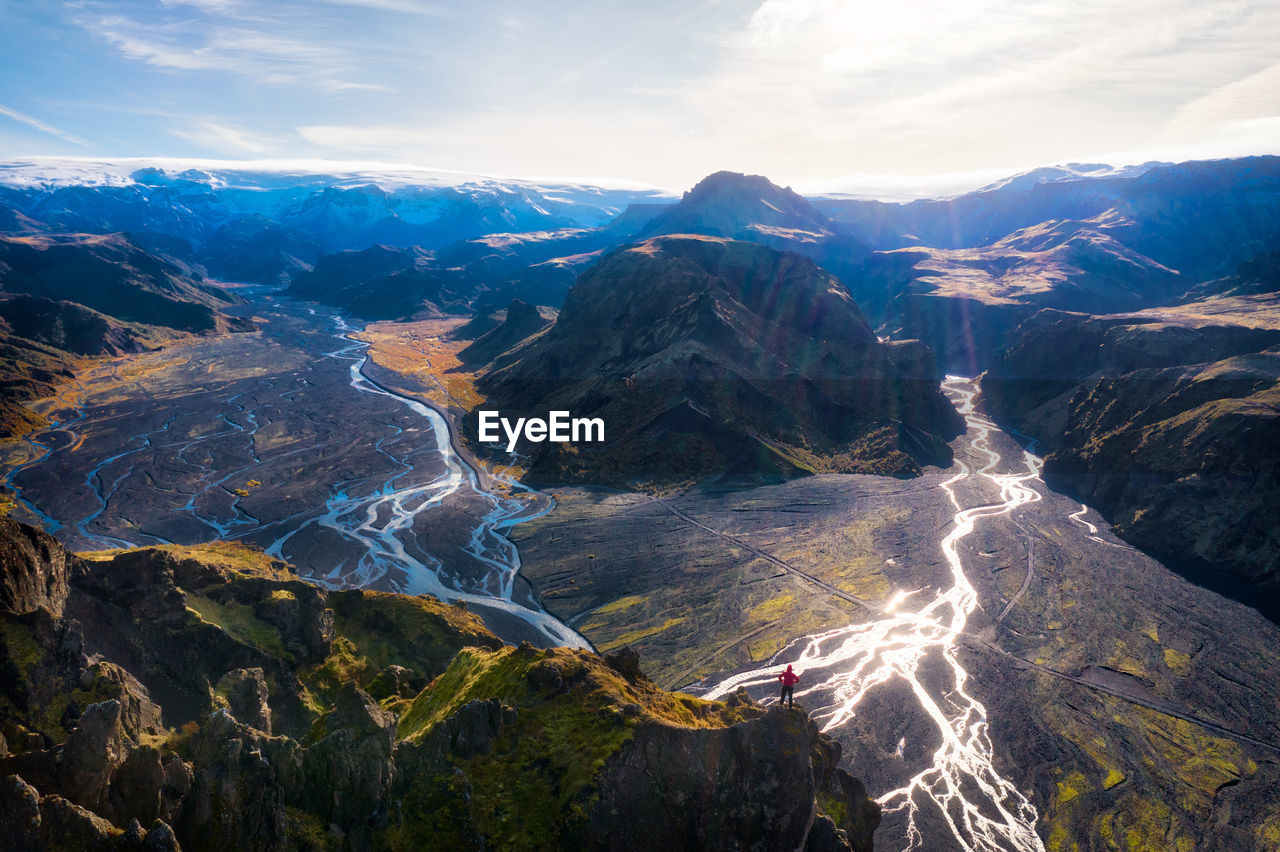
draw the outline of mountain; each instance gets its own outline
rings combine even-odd
[[[1141,308],[1177,300],[1187,287],[1182,276],[1124,245],[1115,235],[1117,220],[1114,214],[1104,214],[1087,221],[1053,221],[1017,231],[987,247],[963,249],[912,248],[872,255],[857,272],[846,277],[855,298],[895,336],[919,338],[931,344],[948,371],[969,375],[982,371],[1014,327],[1043,308],[1104,312]]]
[[[469,308],[482,314],[514,299],[558,309],[581,269],[595,261],[603,250],[627,241],[640,226],[634,219],[595,228],[574,228],[516,233],[494,233],[455,242],[431,252],[417,246],[407,249],[381,245],[367,249],[322,256],[312,272],[287,273],[276,263],[265,268],[278,269],[277,278],[294,277],[293,292],[342,307],[361,317],[373,319],[400,318],[421,312],[462,311]]]
[[[973,191],[946,198],[924,198],[901,202],[845,197],[835,194],[812,197],[813,206],[878,249],[884,250],[920,245],[942,248],[960,248],[987,245],[1019,229],[1054,219],[1089,219],[1113,207],[1136,178],[1170,163],[1151,162],[1116,168],[1102,163],[1077,163],[1033,169],[994,182]]]
[[[0,517],[0,819],[8,848],[145,850],[609,848],[802,849],[808,852],[868,852],[881,813],[860,782],[838,767],[841,751],[801,710],[762,709],[743,694],[717,703],[660,690],[640,671],[638,655],[625,649],[603,658],[587,651],[503,646],[472,613],[425,596],[326,590],[299,580],[285,564],[238,545],[218,544],[74,555],[45,533]]]
[[[47,421],[25,406],[24,402],[52,394],[59,383],[72,379],[78,363],[74,355],[66,351],[14,334],[12,325],[5,319],[0,319],[0,360],[4,365],[4,372],[0,374],[0,440],[10,439],[47,425]],[[0,305],[8,305],[8,299]]]
[[[403,319],[417,314],[438,315],[443,311],[461,312],[476,291],[476,283],[463,273],[435,268],[430,252],[419,248],[403,249],[381,244],[359,251],[349,251],[321,256],[312,270],[295,278],[289,289],[295,296],[338,306],[363,319]]]
[[[555,321],[557,312],[549,308],[540,308],[517,299],[510,302],[500,323],[477,338],[457,355],[460,361],[469,364],[486,364],[492,362],[522,343],[551,326]]]
[[[0,404],[0,438],[8,438],[43,424],[42,420],[21,403],[52,393],[57,384],[71,377],[80,356],[114,355],[153,349],[184,335],[254,330],[253,323],[221,312],[239,300],[225,291],[189,277],[182,268],[133,244],[125,235],[35,234],[0,236],[0,349],[7,367],[0,383],[5,395]]]
[[[1214,296],[1224,296],[1258,294],[1280,292],[1280,249],[1263,252],[1238,265],[1233,274],[1201,283],[1187,292],[1184,297],[1184,301],[1194,301]]]
[[[871,249],[790,189],[777,186],[763,176],[721,171],[706,177],[685,194],[679,202],[660,211],[639,233],[641,238],[672,234],[699,234],[759,243],[775,249],[791,251],[809,258],[839,275],[847,267],[865,257]]]
[[[1131,226],[1120,238],[1125,244],[1196,281],[1228,274],[1240,263],[1280,246],[1280,155],[1227,160],[1188,162],[1150,170],[1126,186],[1115,209]]]
[[[223,290],[188,277],[172,263],[141,250],[122,235],[67,234],[20,237],[0,237],[0,294],[20,294],[75,302],[123,321],[162,326],[181,331],[201,333],[245,327],[244,321],[229,319],[218,310],[236,302],[236,298]]]
[[[947,457],[945,440],[957,433],[958,419],[940,392],[931,353],[918,342],[884,343],[878,340],[838,279],[805,258],[758,245],[714,237],[686,235],[654,238],[612,251],[580,277],[552,328],[521,347],[512,363],[499,362],[480,379],[479,388],[504,415],[545,415],[550,409],[605,419],[607,440],[603,445],[540,444],[533,448],[532,473],[542,478],[591,482],[682,481],[712,476],[745,479],[788,477],[821,470],[911,475]],[[468,421],[469,435],[476,436],[474,411]]]
[[[1102,314],[1176,303],[1231,286],[1211,283],[1280,246],[1280,157],[1253,158],[1151,167],[1136,175],[1005,184],[954,199],[894,205],[848,201],[844,211],[871,211],[871,229],[846,220],[847,225],[879,246],[908,245],[876,252],[858,266],[841,268],[840,275],[873,323],[894,335],[918,337],[933,347],[948,370],[969,375],[985,370],[1012,330],[1043,307]]]
[[[177,236],[202,251],[220,229],[241,219],[261,217],[316,243],[320,252],[360,249],[381,243],[404,247],[418,245],[433,249],[486,234],[602,227],[632,204],[665,200],[665,190],[628,182],[531,181],[416,169],[363,168],[308,171],[266,163],[179,163],[135,160],[103,161],[31,160],[0,164],[0,201],[18,214],[60,230],[93,233],[151,231]]]
[[[122,322],[78,303],[22,295],[0,300],[0,318],[4,334],[15,336],[76,355],[97,356],[140,352],[155,348],[168,338],[153,326]]]
[[[789,189],[779,187],[762,176],[722,171],[709,175],[684,194],[680,202],[661,211],[642,231],[643,236],[678,233],[694,233],[738,239],[771,231],[798,231],[814,237],[828,237],[836,233],[830,220],[821,214],[806,200]]]
[[[1280,541],[1272,508],[1280,502],[1280,473],[1275,452],[1280,439],[1280,298],[1274,293],[1226,296],[1128,314],[1102,316],[1044,311],[1019,328],[983,379],[984,398],[996,418],[1045,443],[1045,479],[1103,511],[1118,534],[1199,582],[1238,598],[1280,621]]]
[[[1050,220],[1067,219],[1089,219],[1113,208],[1132,175],[1096,178],[1065,176],[1060,180],[1043,180],[1033,172],[949,199],[922,199],[904,203],[857,199],[813,199],[814,206],[879,251],[915,246],[955,249],[988,245],[1015,231]]]
[[[236,282],[285,283],[310,270],[321,253],[319,242],[301,231],[283,225],[259,214],[234,219],[219,227],[201,249],[200,258],[210,274],[219,279]]]

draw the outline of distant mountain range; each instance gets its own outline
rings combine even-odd
[[[845,198],[804,198],[761,177],[719,172],[702,181],[677,202],[657,188],[501,180],[447,173],[355,170],[305,174],[283,170],[213,168],[172,170],[130,163],[29,162],[0,165],[0,221],[8,232],[130,233],[132,242],[180,265],[218,279],[279,283],[304,280],[324,255],[381,245],[414,250],[422,284],[387,297],[367,292],[378,265],[357,274],[366,282],[357,301],[320,275],[308,279],[301,292],[374,319],[464,309],[468,303],[499,307],[516,298],[557,307],[577,274],[609,248],[643,237],[691,232],[751,241],[802,254],[841,277],[876,328],[929,342],[950,369],[973,373],[983,368],[1008,331],[1041,307],[1108,311],[1155,305],[1267,251],[1280,223],[1275,200],[1280,174],[1277,157],[1173,165],[1152,163],[1119,169],[1089,164],[1037,169],[954,198],[895,203]],[[961,348],[946,334],[956,311],[970,318],[976,345]],[[341,261],[343,267],[360,268],[359,257]]]

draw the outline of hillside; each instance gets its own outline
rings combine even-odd
[[[339,306],[363,319],[404,319],[416,314],[435,315],[448,310],[460,311],[475,289],[475,283],[463,274],[435,268],[430,253],[418,248],[404,249],[381,244],[359,251],[347,251],[320,257],[312,270],[296,277],[289,288],[295,296]]]
[[[254,329],[252,322],[222,312],[239,300],[228,292],[190,277],[184,269],[135,245],[126,235],[33,234],[0,236],[0,348],[7,365],[1,384],[5,392],[0,405],[0,440],[42,424],[41,419],[23,407],[21,403],[51,393],[56,383],[69,378],[81,356],[110,356],[153,349],[180,338]]]
[[[75,302],[119,320],[166,327],[180,331],[204,333],[243,327],[243,321],[229,319],[218,310],[237,301],[227,291],[190,278],[172,264],[133,245],[124,235],[0,236],[0,295],[25,295]]]
[[[494,361],[532,336],[546,329],[554,323],[557,313],[549,308],[540,308],[518,300],[513,300],[506,309],[501,322],[478,337],[458,354],[462,363],[475,364],[486,364]]]
[[[932,345],[946,369],[970,376],[982,370],[1018,324],[1043,308],[1096,312],[1136,309],[1175,301],[1187,287],[1182,276],[1125,246],[1115,235],[1125,224],[1110,213],[1085,221],[1051,221],[1016,231],[986,247],[955,249],[915,248],[875,254],[849,280],[853,296],[897,336],[920,338]]]
[[[521,349],[518,360],[492,368],[480,381],[481,390],[497,408],[523,415],[563,408],[578,416],[604,417],[608,431],[605,445],[544,445],[534,448],[532,471],[536,476],[589,482],[680,481],[710,476],[750,479],[788,477],[822,469],[912,475],[924,464],[946,461],[945,439],[955,434],[957,418],[936,387],[938,379],[929,350],[915,342],[880,343],[839,281],[806,259],[753,244],[712,237],[660,237],[614,251],[581,276],[553,327]]]

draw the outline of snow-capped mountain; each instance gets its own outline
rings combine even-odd
[[[306,234],[325,250],[360,248],[380,242],[431,247],[486,234],[604,225],[632,204],[673,199],[674,194],[657,187],[621,180],[557,180],[517,179],[384,164],[285,161],[211,161],[127,158],[88,160],[34,158],[0,164],[0,203],[58,229],[91,232],[154,230],[185,239],[197,248],[210,241],[218,229],[255,215]]]

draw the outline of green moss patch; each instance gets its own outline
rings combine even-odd
[[[592,781],[608,760],[632,737],[636,724],[659,723],[689,727],[726,727],[747,717],[747,711],[683,694],[661,692],[644,678],[632,683],[593,654],[567,649],[536,651],[527,648],[494,650],[466,649],[459,653],[449,668],[415,699],[400,719],[400,735],[412,741],[421,741],[469,701],[497,699],[516,708],[516,722],[505,727],[490,753],[457,763],[472,784],[472,814],[478,831],[497,849],[551,849],[587,815],[593,795]]]
[[[204,621],[221,629],[235,639],[258,649],[278,659],[292,660],[292,656],[286,652],[279,630],[258,617],[251,606],[231,601],[223,603],[201,595],[187,593],[186,604],[189,611],[194,613]]]

